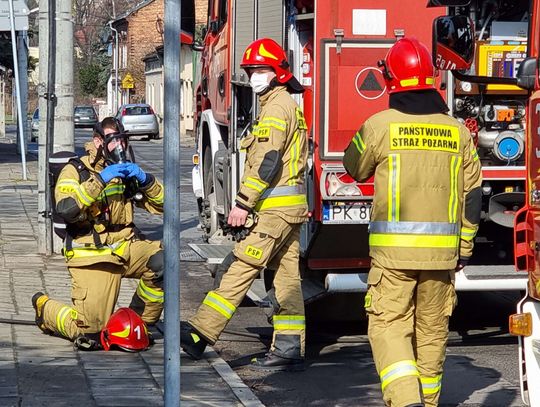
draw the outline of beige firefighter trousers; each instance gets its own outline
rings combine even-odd
[[[140,278],[135,295],[144,303],[144,310],[141,316],[146,323],[155,323],[160,317],[163,307],[163,289],[153,281],[154,271],[148,268],[147,263],[150,257],[161,250],[159,241],[135,240],[128,245],[129,255],[128,260],[123,266],[109,263],[98,263],[90,266],[80,267],[68,267],[72,281],[72,307],[52,299],[46,302],[43,313],[45,327],[55,333],[72,340],[81,334],[98,332],[103,329],[114,310],[118,298],[122,278]]]
[[[374,262],[368,276],[369,289],[364,302],[369,321],[368,334],[377,371],[380,377],[384,401],[388,407],[402,407],[417,403],[424,402],[426,406],[437,406],[440,394],[448,331],[449,318],[456,304],[456,295],[454,287],[454,270],[396,270],[384,269]]]
[[[305,324],[304,307],[299,270],[299,236],[301,224],[289,223],[277,215],[263,212],[259,216],[258,222],[246,239],[236,243],[233,252],[235,257],[222,279],[219,288],[209,292],[195,315],[189,320],[190,324],[212,344],[217,340],[246,294],[252,283],[265,267],[275,270],[274,285],[277,304],[273,318],[274,331],[271,351],[283,357],[292,358],[300,358],[304,357],[305,337]]]

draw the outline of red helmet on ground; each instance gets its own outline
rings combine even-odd
[[[435,72],[430,53],[426,47],[414,37],[399,39],[389,50],[384,61],[380,61],[378,65],[383,68],[388,94],[400,92],[429,89],[435,89],[434,84],[434,76]]]
[[[245,52],[240,66],[245,69],[266,66],[268,66],[272,68],[276,74],[277,81],[282,84],[286,84],[294,75],[289,71],[289,66],[285,52],[281,46],[275,41],[269,38],[263,38],[253,41],[247,48]]]
[[[149,334],[145,323],[137,313],[130,308],[120,308],[112,314],[107,324],[101,333],[101,342],[106,352],[114,345],[124,350],[132,352],[141,351],[147,349],[150,344]]]

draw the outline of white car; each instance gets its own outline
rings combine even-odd
[[[39,133],[39,108],[36,108],[32,116],[31,123],[31,142],[33,142],[37,141]]]
[[[124,127],[124,130],[130,135],[148,135],[149,138],[154,139],[159,139],[159,125],[157,116],[149,104],[125,104],[120,107],[116,115],[116,119],[120,121]]]

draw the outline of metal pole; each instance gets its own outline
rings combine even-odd
[[[19,88],[20,92],[19,92],[21,104],[21,110],[23,114],[20,118],[20,122],[23,129],[23,137],[26,144],[30,140],[28,132],[29,129],[27,117],[28,107],[28,62],[27,31],[17,31],[17,43],[19,71],[20,84]]]
[[[0,138],[4,138],[6,134],[5,133],[5,78],[4,80],[5,69],[2,67],[0,67]]]
[[[11,32],[12,47],[14,67],[15,79],[16,83],[17,101],[18,123],[18,128],[21,154],[22,172],[23,180],[27,180],[26,155],[26,148],[23,128],[24,124],[21,122],[26,119],[22,111],[20,88],[20,82],[18,60],[17,48],[15,30],[15,26],[14,9],[13,0],[9,0],[9,1]]]
[[[180,108],[180,65],[181,0],[165,0],[164,71],[164,89],[166,102],[164,112],[164,181],[165,191],[164,214],[164,228],[163,241],[165,257],[164,287],[165,295],[165,345],[164,349],[165,369],[165,407],[180,406],[180,255]]]

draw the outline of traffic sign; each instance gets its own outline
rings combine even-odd
[[[127,73],[122,80],[122,88],[127,89],[133,89],[134,87],[134,79],[130,73]]]
[[[13,3],[14,12],[15,30],[18,31],[24,31],[28,30],[29,26],[28,17],[29,11],[25,0],[0,0],[0,31],[11,31],[10,8],[10,1],[14,2]]]

